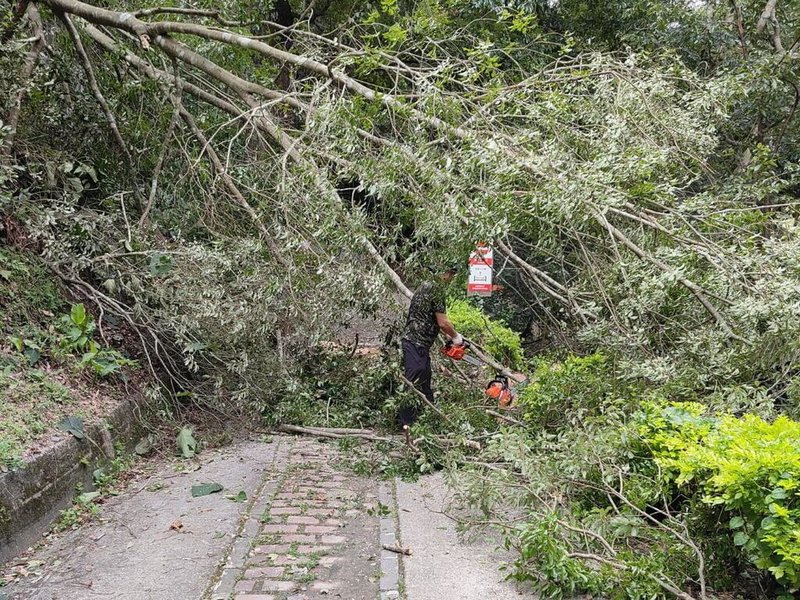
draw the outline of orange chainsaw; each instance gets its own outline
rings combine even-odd
[[[515,396],[509,384],[509,381],[507,377],[498,373],[495,378],[487,386],[485,392],[486,396],[497,401],[500,407],[509,407],[512,403]]]
[[[470,346],[469,342],[465,341],[459,345],[454,344],[451,339],[440,350],[443,355],[455,361],[462,361],[475,366],[484,366],[483,362],[473,357],[466,354],[466,351]]]
[[[510,386],[508,377],[498,372],[493,380],[486,386],[485,393],[487,397],[497,401],[500,407],[507,407],[511,405],[515,396]],[[441,349],[441,353],[445,356],[456,361],[462,361],[475,366],[489,366],[482,361],[466,354],[466,350],[471,346],[466,341],[459,345],[454,344],[449,340]]]

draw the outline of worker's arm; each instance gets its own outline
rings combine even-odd
[[[446,314],[446,313],[437,312],[435,314],[437,323],[441,331],[452,339],[454,343],[459,344],[463,342],[462,335],[458,334]]]

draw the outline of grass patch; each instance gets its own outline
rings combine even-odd
[[[50,429],[63,418],[70,414],[81,414],[75,410],[77,401],[67,387],[55,379],[52,372],[35,369],[14,372],[10,367],[0,370],[0,414],[4,416],[0,422],[0,466],[15,468],[21,466],[25,452]]]
[[[53,526],[53,530],[58,532],[70,529],[75,529],[92,520],[100,514],[100,505],[110,497],[119,494],[118,486],[122,485],[126,479],[130,477],[136,459],[134,455],[126,453],[122,444],[118,442],[115,446],[115,458],[93,471],[93,486],[95,490],[91,492],[85,492],[81,483],[76,488],[76,494],[71,507],[61,511],[59,519]]]

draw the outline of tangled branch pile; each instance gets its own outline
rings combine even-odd
[[[330,412],[331,400],[308,390],[319,340],[331,339],[361,316],[400,318],[402,304],[429,264],[464,256],[478,239],[496,248],[503,295],[482,308],[511,322],[532,322],[551,342],[549,354],[518,359],[537,375],[521,399],[525,428],[493,432],[489,449],[467,473],[464,496],[484,508],[521,551],[516,576],[537,580],[552,596],[581,590],[627,598],[711,598],[715,590],[743,585],[731,564],[774,595],[798,586],[797,557],[767,533],[756,509],[729,500],[719,472],[684,465],[700,451],[723,452],[721,439],[736,427],[725,415],[752,414],[764,428],[781,413],[795,416],[800,312],[798,206],[798,6],[788,3],[617,0],[597,7],[573,1],[500,3],[482,0],[237,2],[144,6],[133,0],[93,4],[73,0],[7,1],[2,25],[4,106],[0,208],[5,243],[38,251],[49,268],[101,314],[123,320],[139,338],[144,362],[164,390],[224,410],[245,406],[287,416],[301,397],[311,411]],[[770,502],[791,512],[762,517],[791,519],[798,506],[795,462],[788,479],[768,480]],[[686,422],[714,422],[676,447],[660,438]],[[376,406],[395,390],[391,373],[380,371],[369,400]],[[520,527],[496,515],[520,516]],[[345,384],[340,396],[359,394]]]

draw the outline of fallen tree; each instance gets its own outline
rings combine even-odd
[[[696,33],[701,42],[674,44],[675,53],[704,47],[706,30],[728,30],[734,43],[715,43],[721,62],[654,51],[635,31],[606,31],[594,6],[591,36],[561,35],[584,16],[567,2],[532,10],[461,3],[402,6],[390,1],[336,18],[336,0],[321,15],[297,12],[294,23],[276,22],[238,2],[218,8],[43,0],[15,3],[2,33],[17,81],[3,81],[9,97],[4,120],[0,210],[63,279],[101,311],[128,324],[145,350],[143,361],[171,394],[223,410],[248,407],[298,433],[387,442],[368,425],[389,423],[394,401],[414,395],[389,352],[362,371],[317,341],[346,337],[365,315],[390,348],[408,298],[430,266],[467,255],[479,239],[494,246],[500,294],[482,303],[487,312],[513,319],[519,312],[577,352],[605,356],[614,366],[582,388],[574,384],[588,367],[565,358],[520,356],[520,367],[538,373],[522,410],[510,416],[483,405],[465,385],[476,373],[444,383],[446,405],[429,408],[417,471],[447,463],[449,451],[479,451],[471,489],[504,528],[502,490],[513,486],[512,501],[531,509],[519,574],[553,582],[561,590],[606,570],[644,594],[710,598],[704,547],[681,528],[692,525],[680,512],[667,510],[653,523],[657,478],[640,479],[611,433],[624,431],[645,395],[704,400],[721,411],[765,414],[793,404],[799,328],[797,213],[796,43],[789,44],[787,5],[708,7],[675,15],[677,3],[648,3],[663,22],[677,24],[659,39]],[[497,356],[474,345],[487,364],[507,373]],[[524,553],[544,543],[552,565]],[[579,455],[574,461],[557,453],[554,438]],[[642,485],[644,495],[626,504],[628,486]],[[590,403],[610,381],[620,388]],[[641,565],[642,547],[652,550],[655,562]],[[640,40],[631,53],[613,40]],[[564,371],[571,375],[548,387],[542,383]],[[697,24],[721,11],[714,28]],[[596,35],[609,45],[595,48],[587,39]]]

